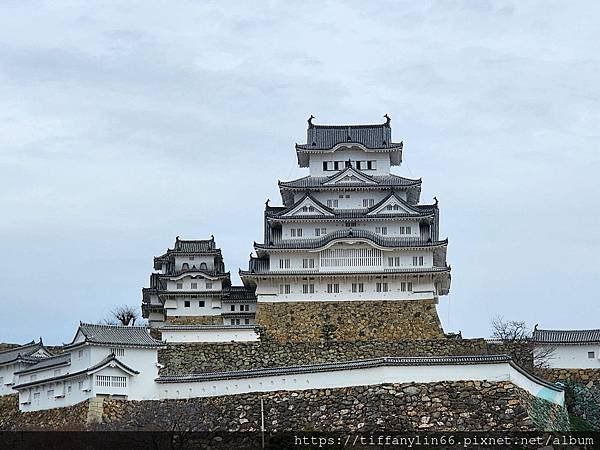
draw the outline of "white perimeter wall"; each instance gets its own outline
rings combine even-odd
[[[161,330],[162,334],[162,339],[168,342],[187,343],[212,342],[229,342],[233,341],[242,342],[259,341],[259,335],[252,329],[217,329],[215,330]]]
[[[560,405],[564,405],[564,392],[557,392],[534,381],[522,374],[507,363],[498,364],[450,365],[422,366],[392,366],[321,372],[291,375],[282,375],[226,380],[166,383],[158,383],[160,399],[169,399],[218,396],[256,392],[269,392],[283,390],[300,390],[372,385],[388,383],[426,383],[446,381],[467,381],[472,380],[485,381],[509,381],[533,395]]]

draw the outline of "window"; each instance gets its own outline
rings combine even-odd
[[[240,320],[239,318],[237,319],[231,319],[231,325],[240,325]]]
[[[183,289],[183,283],[177,283],[176,287],[178,288],[176,289]]]
[[[338,197],[341,199],[345,198],[344,197],[343,193],[342,195],[341,193]]]
[[[303,233],[302,232],[302,228],[297,228],[299,229],[290,229],[290,233],[291,237],[302,237]]]
[[[279,265],[280,269],[286,269],[290,268],[290,259],[280,259],[279,261]]]
[[[249,304],[245,304],[240,306],[240,309],[247,312],[250,310],[250,306]]]
[[[304,284],[303,287],[303,294],[311,294],[315,292],[314,285],[315,284]]]
[[[327,202],[327,207],[333,207],[337,208],[339,204],[339,203],[338,199],[328,199]]]
[[[48,398],[52,398],[54,395],[54,391],[55,390],[51,389],[47,391],[47,396]]]
[[[326,233],[326,228],[315,228],[315,236],[319,236],[327,234]]]
[[[595,353],[594,351],[590,351],[589,353],[588,351],[588,358],[590,359],[594,359],[595,357]]]
[[[195,256],[189,256],[188,260],[189,259],[191,261],[193,261],[195,258]]]
[[[72,385],[69,384],[67,388],[67,392],[70,393],[71,393],[72,389]]]
[[[282,294],[290,294],[291,292],[291,286],[288,284],[281,284],[283,285],[279,285],[279,293]]]
[[[335,161],[334,164],[334,168],[336,171],[340,170],[345,166],[345,162],[343,161]]]
[[[235,305],[230,305],[230,309],[231,311],[235,311]]]
[[[127,387],[127,378],[123,376],[96,375],[96,386],[105,387]]]
[[[40,393],[38,392],[34,392],[33,398],[35,399],[39,399],[40,397]]]
[[[345,222],[345,226],[348,227],[355,227],[357,226],[357,222],[353,221],[354,222]]]
[[[200,265],[200,269],[203,270],[207,270],[207,264],[204,262],[203,261]]]
[[[383,283],[379,282],[377,283],[376,284],[376,291],[379,292],[388,292],[388,283],[386,282]]]
[[[388,266],[392,267],[396,266],[397,267],[401,265],[401,258],[399,257],[388,257]]]
[[[205,307],[205,302],[204,300],[200,300],[198,304],[198,306],[202,308]]]
[[[124,356],[124,348],[111,348],[111,353],[115,355],[116,356]]]
[[[82,390],[84,386],[84,382],[83,381],[79,381],[78,384],[79,391],[80,390]]]
[[[424,264],[424,260],[423,256],[413,256],[413,266],[423,266]]]
[[[370,207],[374,206],[374,199],[363,199],[363,207]]]
[[[367,161],[365,160],[359,160],[361,161],[357,161],[356,164],[357,169],[362,170],[366,170],[367,168]]]
[[[190,305],[190,301],[184,301],[184,307],[189,308],[191,304]]]
[[[323,170],[326,171],[330,171],[334,170],[334,162],[332,161],[324,161],[323,164]]]
[[[387,226],[383,226],[385,227],[376,227],[376,233],[384,235],[387,235]]]
[[[409,291],[407,292],[412,292],[412,287],[413,283],[411,282],[402,282],[401,285],[401,291],[404,292]]]
[[[197,289],[198,287],[197,282],[192,282],[191,285],[191,289]]]
[[[370,160],[368,161],[367,162],[367,170],[376,170],[377,168],[377,161],[375,160]]]
[[[213,287],[213,282],[211,281],[207,281],[206,284],[206,289],[212,289]]]
[[[188,270],[189,268],[189,267],[188,263],[183,263],[182,266],[182,270]]]
[[[333,283],[335,284],[328,284],[327,287],[327,293],[339,293],[339,284],[337,283]]]
[[[82,358],[84,353],[84,351],[83,350],[79,350],[78,353],[78,358]]]
[[[364,284],[362,283],[353,283],[352,286],[352,292],[355,293],[360,292],[364,292]]]
[[[303,263],[302,267],[306,269],[307,268],[311,268],[311,269],[315,267],[315,259],[313,258],[305,258],[304,260],[303,258]]]

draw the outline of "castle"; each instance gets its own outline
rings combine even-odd
[[[513,350],[487,344],[484,340],[465,340],[444,334],[435,305],[450,291],[451,270],[446,260],[448,241],[440,237],[439,206],[437,199],[427,205],[420,202],[421,180],[404,178],[391,172],[402,163],[403,143],[392,140],[389,116],[384,123],[371,125],[317,125],[309,118],[306,143],[295,146],[299,167],[308,169],[310,174],[297,180],[278,182],[283,205],[265,204],[263,242],[255,243],[248,268],[238,271],[243,285],[234,287],[215,239],[187,240],[177,237],[173,247],[155,258],[149,286],[142,289],[142,312],[149,328],[80,324],[72,343],[64,345],[60,354],[53,356],[40,343],[6,355],[6,378],[11,380],[9,392],[18,392],[20,411],[38,411],[60,407],[73,407],[83,401],[104,401],[233,398],[277,400],[280,392],[310,392],[318,398],[333,389],[338,397],[358,387],[387,386],[386,390],[407,392],[409,401],[420,390],[474,389],[479,397],[503,392],[497,400],[509,412],[516,405],[529,412],[532,404],[544,404],[552,417],[550,428],[565,429],[564,388],[538,378],[520,361],[506,354]],[[511,411],[497,420],[508,420],[506,427],[528,427]],[[411,427],[441,429],[422,418]],[[482,413],[474,406],[465,417]],[[436,405],[423,400],[423,407],[435,409]],[[506,398],[506,389],[515,396]]]

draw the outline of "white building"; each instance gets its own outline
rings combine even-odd
[[[46,358],[16,373],[18,379],[14,388],[19,394],[19,402],[21,411],[32,411],[73,405],[89,398],[101,396],[132,400],[149,400],[157,398],[155,379],[158,375],[157,350],[164,344],[152,338],[147,327],[132,327],[86,324],[81,323],[72,343],[64,345],[62,354]]]
[[[450,268],[446,263],[447,240],[439,239],[439,212],[437,203],[420,205],[421,180],[404,178],[391,172],[392,167],[401,165],[403,144],[392,142],[390,120],[378,125],[326,126],[314,125],[310,117],[306,144],[295,146],[299,165],[309,169],[309,175],[296,180],[278,183],[284,206],[265,206],[264,243],[255,243],[256,257],[251,257],[248,271],[239,271],[244,284],[255,290],[258,302],[341,301],[364,300],[407,300],[436,299],[448,293],[450,286]]]
[[[158,329],[164,334],[163,339],[176,342],[216,342],[224,340],[254,340],[257,336],[253,329],[256,306],[256,299],[253,291],[243,286],[231,286],[230,275],[225,269],[221,250],[216,247],[214,237],[207,240],[182,240],[177,237],[173,249],[168,249],[166,253],[154,259],[155,273],[151,274],[150,287],[143,289],[142,309],[143,317],[148,319],[150,326]],[[244,331],[234,332],[230,331],[213,334],[217,330],[223,330],[223,326],[230,326]]]
[[[34,341],[12,349],[0,352],[0,396],[17,393],[13,388],[16,381],[15,373],[39,362],[44,358],[52,356],[50,352],[45,348],[40,337],[39,343]]]
[[[548,330],[538,329],[536,325],[531,339],[535,342],[536,353],[550,354],[545,361],[550,368],[583,369],[600,369],[600,329],[584,330]]]

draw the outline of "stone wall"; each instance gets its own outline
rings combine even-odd
[[[18,408],[18,399],[17,395],[0,397],[0,430],[18,430],[22,431],[45,430],[74,431],[85,429],[88,412],[88,402],[86,401],[70,407],[52,409],[43,411],[37,411],[25,413],[21,413]]]
[[[223,320],[222,316],[218,315],[211,316],[168,316],[165,322],[167,324],[192,325],[223,325]]]
[[[566,398],[569,412],[574,415],[582,418],[592,427],[597,430],[600,430],[600,369],[568,369],[555,368],[551,369],[541,369],[537,371],[537,375],[552,382],[562,382],[565,386]]]
[[[600,369],[571,369],[553,368],[551,369],[541,369],[536,372],[538,375],[551,382],[560,381],[564,382],[568,381],[591,386],[593,385],[600,386]]]
[[[453,339],[403,340],[380,342],[343,341],[297,342],[282,343],[272,339],[267,335],[262,335],[260,342],[200,343],[181,344],[171,343],[158,352],[159,362],[164,365],[161,374],[177,374],[235,370],[246,369],[347,361],[389,356],[436,356],[498,354],[509,354],[523,367],[527,368],[531,366],[531,355],[521,351],[521,347],[509,346],[505,348],[498,344],[490,347],[484,339]]]
[[[275,303],[257,302],[256,323],[265,328],[273,338],[282,342],[297,342],[304,341],[313,342],[322,340],[359,341],[383,341],[405,339],[426,339],[445,338],[436,309],[436,300],[404,301],[293,302]]]
[[[534,420],[530,415],[532,398],[509,382],[483,382],[465,381],[421,384],[410,383],[333,389],[320,389],[301,391],[288,391],[178,400],[132,402],[120,401],[105,401],[103,428],[115,430],[154,430],[180,428],[195,431],[260,431],[261,417],[260,398],[264,400],[265,425],[267,432],[312,431],[364,431],[387,430],[468,431],[519,431],[564,429],[566,415],[562,408],[545,405],[538,411],[545,411]]]

